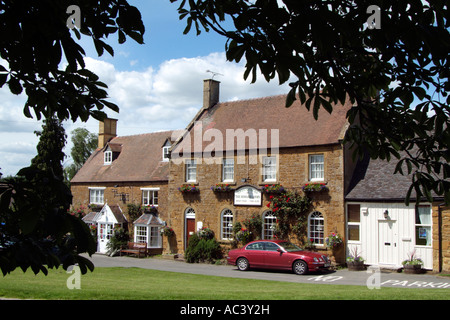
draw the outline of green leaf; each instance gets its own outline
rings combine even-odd
[[[286,99],[285,107],[288,108],[293,104],[296,99],[296,88],[298,87],[293,87],[289,92]]]
[[[20,81],[15,78],[10,78],[9,82],[8,80],[8,85],[11,92],[12,93],[16,95],[18,95],[22,93],[23,89],[21,83],[20,85]]]

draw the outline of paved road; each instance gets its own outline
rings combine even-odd
[[[289,272],[254,270],[244,272],[237,270],[236,266],[224,265],[194,264],[177,261],[158,258],[153,258],[113,257],[97,254],[95,254],[90,258],[96,267],[134,267],[157,270],[227,277],[253,279],[281,281],[300,283],[335,284],[368,286],[368,288],[392,287],[405,288],[431,288],[450,289],[450,278],[431,274],[410,275],[401,273],[372,270],[364,271],[349,271],[345,269],[331,272],[319,273],[315,273],[299,276]]]

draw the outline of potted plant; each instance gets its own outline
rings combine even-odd
[[[174,234],[174,230],[171,228],[167,226],[163,226],[165,227],[161,228],[161,234],[169,238],[173,236]]]
[[[404,268],[404,272],[410,274],[417,274],[422,272],[423,261],[419,258],[417,257],[416,252],[415,250],[408,254],[408,259],[404,260],[402,264]]]
[[[202,227],[198,232],[198,236],[200,239],[204,239],[209,240],[214,238],[214,231],[211,229],[207,227]]]
[[[211,187],[211,190],[215,192],[229,192],[235,190],[228,184],[219,183],[214,186]]]
[[[145,213],[157,214],[157,207],[156,207],[153,205],[145,205],[143,206],[144,212]]]
[[[346,258],[347,262],[348,270],[351,271],[358,271],[365,270],[364,262],[364,258],[358,253],[358,251],[357,247],[353,247],[351,251],[350,256]]]
[[[199,189],[193,184],[183,184],[182,186],[177,189],[182,193],[198,193],[199,191]]]
[[[262,188],[263,193],[272,194],[276,194],[285,193],[286,191],[284,187],[282,185],[278,184],[273,184],[275,185],[266,185],[263,187]]]
[[[327,191],[329,190],[325,183],[306,183],[302,188],[303,191],[306,192],[316,192]]]
[[[326,243],[328,248],[332,249],[336,249],[341,245],[343,241],[341,236],[337,233],[333,232],[332,234],[325,239]]]
[[[251,241],[253,237],[252,234],[252,232],[245,228],[240,228],[242,229],[238,231],[235,236],[236,240],[244,245]]]

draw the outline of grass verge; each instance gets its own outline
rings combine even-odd
[[[70,275],[62,269],[50,270],[47,277],[41,274],[35,275],[30,271],[23,273],[20,269],[0,279],[0,297],[27,299],[74,300],[170,300],[316,300],[404,300],[446,300],[450,299],[449,290],[443,289],[384,288],[371,290],[363,286],[291,283],[286,282],[246,279],[241,279],[180,273],[134,268],[121,268],[117,267],[105,268],[98,267],[94,272],[81,276],[81,289],[68,290],[66,283]]]

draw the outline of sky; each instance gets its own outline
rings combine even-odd
[[[144,37],[145,45],[140,45],[128,38],[126,44],[118,45],[117,36],[111,37],[105,41],[114,48],[114,58],[107,53],[99,58],[90,39],[81,39],[80,44],[86,51],[85,61],[87,68],[97,74],[102,82],[108,85],[109,100],[119,106],[120,113],[106,110],[108,117],[118,119],[117,135],[121,136],[132,135],[167,130],[184,129],[202,106],[203,80],[213,76],[206,70],[221,73],[213,78],[220,81],[220,101],[241,100],[288,93],[289,88],[287,83],[280,86],[277,79],[267,83],[262,76],[253,84],[243,79],[245,61],[237,63],[227,62],[225,56],[225,38],[212,32],[196,36],[195,31],[187,35],[182,35],[187,22],[179,20],[177,10],[179,1],[173,4],[168,0],[129,0],[130,4],[135,6],[140,10],[146,30]],[[41,130],[42,122],[35,119],[29,119],[24,116],[23,109],[26,99],[24,94],[17,96],[10,93],[8,87],[4,86],[0,91],[0,171],[4,176],[16,174],[20,169],[29,165],[32,158],[37,154],[36,147],[38,140],[33,131]],[[86,122],[63,122],[67,137],[65,166],[70,164],[71,133],[75,128],[82,127],[93,133],[98,133],[98,120],[91,119]]]

